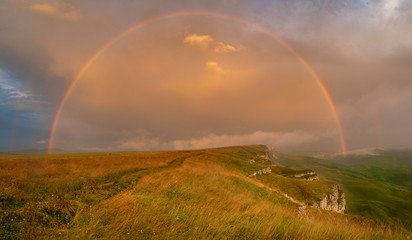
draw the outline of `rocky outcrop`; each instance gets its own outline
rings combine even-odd
[[[326,210],[330,210],[341,213],[344,213],[345,209],[346,202],[345,195],[343,191],[339,185],[336,184],[332,186],[333,192],[328,194],[320,201],[313,204],[313,206],[322,209]]]
[[[319,179],[320,178],[316,175],[312,176],[310,176],[306,178],[304,178],[304,180],[309,181],[318,181]]]
[[[272,147],[268,147],[264,145],[261,145],[263,152],[259,153],[255,153],[253,157],[250,159],[249,160],[250,163],[261,163],[266,164],[270,163],[270,165],[275,165],[275,160],[279,158],[276,156],[276,152],[274,148]]]
[[[264,168],[249,175],[249,177],[256,177],[258,175],[263,175],[269,173],[273,172],[272,171],[270,167],[266,167],[268,168]]]
[[[316,175],[316,173],[314,172],[303,172],[305,173],[301,173],[293,175],[294,177],[299,178],[309,175]]]
[[[271,160],[270,156],[268,152],[264,153],[266,154],[257,154],[254,158],[249,160],[250,164],[251,163],[259,162],[257,163],[269,164],[267,163],[272,161]]]
[[[292,177],[302,179],[300,180],[315,181],[319,180],[319,178],[317,174],[313,171],[309,171],[311,172],[306,172],[292,175]]]

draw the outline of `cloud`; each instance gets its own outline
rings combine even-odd
[[[207,70],[217,73],[222,73],[225,71],[217,64],[218,63],[214,61],[210,61],[206,63],[206,70]]]
[[[24,100],[29,98],[30,96],[30,94],[25,92],[20,91],[13,87],[7,84],[0,81],[0,91],[4,93],[3,94],[7,95],[7,97],[11,100]]]
[[[77,149],[87,146],[94,147],[109,147],[141,149],[157,149],[169,147],[174,150],[173,140],[195,139],[212,133],[217,136],[227,134],[236,136],[242,133],[253,133],[259,130],[267,132],[290,132],[296,130],[302,131],[309,127],[324,131],[328,128],[337,128],[326,101],[308,73],[297,59],[291,58],[280,44],[258,31],[250,33],[248,28],[240,23],[228,22],[224,29],[202,29],[220,25],[220,19],[209,19],[208,24],[192,22],[190,17],[173,21],[164,21],[157,23],[152,27],[146,27],[132,33],[122,40],[122,44],[115,44],[103,54],[87,69],[71,94],[60,118],[55,139],[55,147]],[[236,54],[216,54],[209,44],[209,51],[193,51],[182,46],[182,34],[189,26],[216,38],[248,47]],[[142,137],[138,132],[130,136],[137,128],[144,128],[151,135]],[[226,29],[232,29],[236,35],[228,37]],[[330,141],[325,146],[336,149],[334,141]],[[239,37],[247,34],[247,38],[243,39]]]
[[[137,138],[136,138],[124,140],[119,141],[117,147],[121,149],[128,149],[141,150],[145,150],[160,149],[161,147],[161,142],[157,139],[152,139],[143,137],[139,137]]]
[[[382,2],[383,14],[386,19],[392,17],[393,17],[396,12],[397,8],[400,4],[401,1],[399,0],[383,0]]]
[[[320,137],[304,132],[275,132],[255,131],[255,132],[244,134],[226,134],[220,135],[210,134],[206,136],[198,138],[194,138],[186,140],[176,140],[171,142],[171,144],[174,148],[179,150],[184,149],[195,149],[210,148],[222,146],[249,145],[247,144],[264,144],[276,147],[280,149],[287,149],[291,147],[295,147],[307,143],[315,141]]]
[[[0,105],[12,107],[16,109],[23,110],[32,110],[33,106],[41,102],[38,96],[35,95],[28,91],[22,89],[14,80],[11,75],[0,69],[0,101],[1,99]]]
[[[58,18],[63,20],[74,21],[79,19],[80,17],[79,10],[74,7],[73,5],[67,4],[61,4],[63,3],[56,1],[51,2],[53,3],[36,3],[29,6],[30,11],[31,11],[38,14],[50,16]]]
[[[208,48],[210,43],[211,43],[215,40],[209,35],[204,35],[190,34],[184,38],[183,42],[191,45],[196,46],[203,48]]]
[[[240,48],[237,48],[231,45],[223,43],[224,42],[219,42],[215,48],[214,49],[215,52],[218,53],[223,53],[236,52],[240,50]]]
[[[48,144],[48,140],[40,140],[36,142],[36,144],[41,145],[47,145]]]
[[[30,6],[30,9],[34,12],[41,14],[50,15],[55,14],[57,12],[57,8],[56,7],[49,4],[34,4]]]
[[[238,48],[220,41],[220,42],[215,41],[215,39],[209,35],[204,35],[190,34],[184,38],[183,42],[191,45],[196,46],[207,49],[211,44],[215,45],[214,49],[214,52],[219,53],[224,53],[235,52],[239,51],[242,47],[238,47]]]
[[[254,132],[241,134],[223,134],[219,135],[212,133],[198,138],[182,139],[178,139],[167,141],[161,140],[152,136],[145,134],[130,138],[123,139],[118,141],[115,149],[144,150],[150,150],[154,149],[169,150],[200,149],[227,146],[261,144],[273,146],[282,151],[286,151],[294,149],[298,146],[300,150],[304,150],[313,149],[312,143],[318,144],[322,142],[330,141],[330,139],[336,137],[331,133],[317,134],[303,131],[279,132],[259,131]]]
[[[54,113],[71,80],[93,54],[110,39],[142,20],[184,9],[206,9],[225,13],[257,23],[291,45],[315,70],[330,93],[340,114],[350,149],[375,146],[378,132],[383,146],[410,145],[412,133],[408,123],[412,121],[410,107],[412,90],[410,64],[412,57],[412,40],[410,32],[412,21],[411,1],[404,0],[360,1],[254,1],[250,0],[220,1],[153,0],[149,1],[110,1],[0,0],[0,27],[2,34],[0,41],[0,66],[15,75],[0,85],[0,103],[6,110],[2,111],[3,131],[13,128],[13,117],[21,109],[34,112],[40,120],[37,124],[44,129],[40,138],[36,131],[31,144],[35,146],[37,140],[47,137]],[[172,141],[180,141],[189,146],[213,134],[213,139],[224,144],[223,139],[237,143],[232,136],[242,139],[242,134],[253,134],[259,129],[266,133],[304,133],[315,136],[337,127],[326,102],[315,82],[297,58],[265,32],[244,23],[213,16],[195,14],[168,18],[153,22],[135,30],[108,48],[89,66],[69,97],[64,109],[57,132],[62,134],[56,137],[57,147],[77,149],[88,147],[109,148],[113,146],[152,148],[172,147]],[[296,148],[304,147],[341,149],[328,141],[303,141]],[[137,128],[144,128],[153,134],[142,138],[128,135]],[[25,131],[35,123],[23,123],[21,128]],[[336,140],[332,136],[319,139]],[[193,51],[195,47],[206,51]],[[290,136],[283,134],[279,138]]]

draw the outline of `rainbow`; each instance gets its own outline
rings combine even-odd
[[[119,40],[125,37],[134,31],[148,24],[173,17],[193,15],[213,16],[232,20],[243,23],[246,25],[252,26],[260,30],[268,35],[281,44],[297,57],[316,82],[328,103],[328,104],[338,126],[341,139],[341,143],[343,152],[346,156],[347,148],[341,121],[335,105],[328,91],[318,75],[303,56],[289,44],[278,36],[266,28],[257,24],[236,16],[228,15],[223,13],[200,10],[190,10],[186,11],[174,12],[161,15],[146,19],[132,26],[120,33],[97,49],[95,53],[89,58],[80,70],[74,77],[67,89],[59,105],[53,120],[49,137],[48,152],[51,153],[55,133],[62,110],[69,96],[76,84],[93,62],[107,49]]]

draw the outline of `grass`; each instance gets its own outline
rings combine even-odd
[[[360,156],[351,159],[336,161],[331,161],[314,158],[295,155],[290,155],[280,154],[277,162],[281,165],[298,168],[312,168],[318,173],[321,179],[327,179],[338,182],[341,184],[345,192],[347,205],[346,209],[347,213],[354,214],[370,218],[379,223],[393,225],[401,225],[408,229],[412,229],[412,188],[408,187],[408,184],[404,184],[407,180],[402,177],[405,171],[411,171],[407,168],[397,169],[399,163],[405,163],[406,161],[398,161],[394,165],[394,156],[389,157],[385,160],[390,163],[385,163],[383,156],[365,156],[365,160]],[[390,176],[397,176],[397,181],[387,180]],[[375,157],[378,160],[375,162],[371,159]]]
[[[23,158],[4,158],[0,160],[0,239],[54,239],[58,238],[65,239],[403,239],[407,233],[401,228],[391,228],[377,225],[365,218],[355,216],[324,211],[309,207],[303,212],[298,210],[298,206],[284,197],[282,192],[307,202],[317,198],[329,189],[331,182],[326,181],[312,182],[288,178],[274,173],[254,178],[247,177],[249,173],[271,165],[262,156],[266,150],[264,146],[248,146],[189,151],[151,152],[125,154],[70,156],[62,155],[44,158],[35,157]]]
[[[314,171],[311,169],[296,169],[288,168],[280,166],[275,166],[277,167],[272,167],[272,172],[273,172],[280,175],[286,176],[290,176],[290,177],[297,174],[304,174],[309,173]]]
[[[322,200],[326,194],[332,193],[331,186],[336,183],[329,181],[306,181],[298,179],[290,179],[290,178],[274,174],[263,175],[258,179],[266,184],[265,185],[278,189],[283,192],[297,200],[306,204],[307,205],[313,205],[314,203]]]

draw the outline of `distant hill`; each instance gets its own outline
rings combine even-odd
[[[412,167],[412,149],[374,149],[376,150],[370,151],[366,154],[362,153],[349,154],[348,156],[336,156],[329,159],[330,160],[337,163],[354,166],[361,166],[361,165],[377,167],[388,169],[392,169],[407,168]]]
[[[382,215],[380,207],[371,208],[374,204],[393,207],[402,221],[410,212],[399,210],[410,206],[410,201],[401,202],[400,197],[408,197],[406,193],[389,193],[384,189],[377,193],[394,195],[391,199],[376,195],[374,200],[368,200],[360,193],[356,193],[347,182],[358,181],[367,192],[376,194],[375,189],[390,185],[375,185],[363,175],[345,166],[323,160],[273,153],[266,146],[256,145],[210,149],[179,151],[144,152],[88,153],[45,155],[32,155],[20,158],[0,158],[0,187],[0,236],[6,239],[220,239],[404,239],[411,233],[400,225],[391,225],[394,216],[388,215],[388,221],[376,223],[374,217]],[[280,164],[310,165],[314,168],[291,169]],[[373,216],[357,210],[367,203],[371,212],[379,211]],[[360,214],[372,218],[351,215],[344,212]],[[389,188],[389,192],[405,188]],[[391,206],[389,201],[393,201],[398,207]]]

